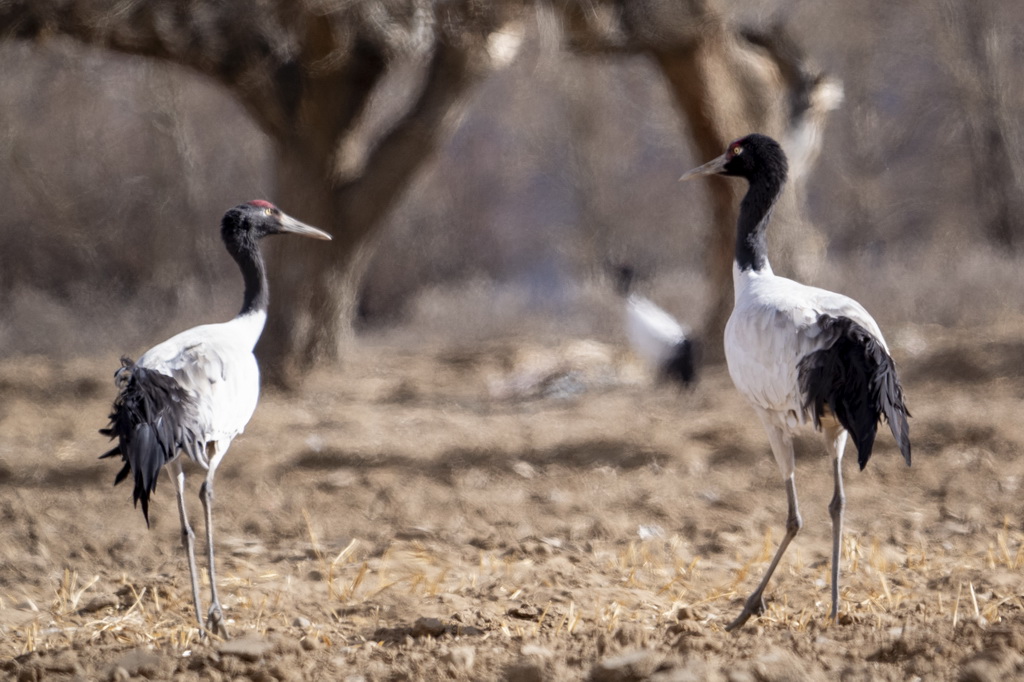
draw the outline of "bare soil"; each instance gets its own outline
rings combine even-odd
[[[110,486],[120,464],[95,458],[109,446],[99,434],[114,394],[115,356],[64,362],[29,357],[0,361],[0,674],[11,679],[494,680],[1005,680],[1024,675],[1022,486],[1024,480],[1024,319],[978,330],[908,327],[889,332],[913,414],[914,467],[906,468],[884,430],[872,461],[859,473],[851,450],[846,462],[848,508],[840,624],[828,624],[831,476],[816,435],[800,442],[797,480],[805,524],[768,589],[769,611],[732,635],[723,631],[755,584],[782,534],[786,499],[764,433],[720,366],[708,368],[692,392],[654,385],[623,348],[584,340],[495,342],[468,350],[445,344],[416,348],[384,338],[360,341],[341,368],[319,370],[295,393],[268,392],[217,476],[216,503],[218,582],[233,639],[200,641],[194,624],[172,486],[164,479],[153,502],[151,530],[131,504],[130,485]],[[200,537],[199,475],[190,478],[191,515]]]

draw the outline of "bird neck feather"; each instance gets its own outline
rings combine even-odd
[[[750,270],[759,271],[770,267],[767,254],[766,230],[776,201],[782,191],[783,183],[774,177],[769,176],[752,179],[749,188],[741,203],[738,218],[735,257],[737,267],[742,271]]]
[[[269,292],[265,264],[257,246],[253,244],[253,248],[240,250],[232,253],[243,275],[245,287],[243,303],[239,316],[255,312],[265,312],[269,304]]]

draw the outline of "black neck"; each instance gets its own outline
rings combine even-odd
[[[239,316],[255,312],[266,311],[269,303],[269,292],[265,264],[257,246],[252,249],[245,251],[235,257],[243,274],[245,286],[243,304]]]
[[[266,311],[269,303],[269,293],[265,265],[257,241],[250,232],[227,227],[222,233],[226,248],[238,265],[242,273],[245,287],[243,303],[239,316],[255,312]]]
[[[767,246],[765,233],[775,203],[782,190],[783,182],[779,179],[769,175],[764,175],[750,180],[750,186],[741,203],[738,220],[735,253],[735,261],[741,271],[751,270],[758,271],[768,267]]]

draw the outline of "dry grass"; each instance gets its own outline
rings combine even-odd
[[[1024,634],[1024,610],[1019,579],[1024,557],[1024,530],[1016,519],[1016,488],[1024,477],[1024,430],[1012,418],[1021,396],[1012,379],[1023,324],[1012,320],[977,333],[904,326],[895,335],[928,342],[902,357],[914,419],[915,466],[906,470],[884,437],[867,471],[848,475],[849,508],[843,553],[841,626],[827,624],[830,477],[814,439],[800,443],[797,480],[806,526],[789,551],[768,590],[768,610],[735,637],[722,632],[770,560],[782,531],[785,499],[765,442],[721,368],[711,369],[693,393],[651,390],[620,348],[565,342],[551,349],[526,342],[408,352],[402,341],[356,348],[346,369],[314,375],[301,396],[269,394],[219,474],[217,512],[220,589],[232,634],[261,637],[274,647],[258,659],[309,676],[356,670],[370,676],[423,675],[455,645],[476,651],[472,678],[496,678],[509,667],[535,661],[551,679],[581,679],[602,656],[638,647],[656,652],[674,666],[704,665],[704,674],[797,647],[784,658],[793,671],[865,669],[876,679],[945,678]],[[55,665],[70,655],[84,675],[100,675],[134,648],[157,652],[161,674],[199,676],[220,668],[219,643],[198,641],[170,488],[154,499],[154,530],[147,532],[122,490],[108,488],[112,472],[93,460],[105,443],[89,434],[107,412],[108,391],[84,381],[111,363],[83,361],[35,373],[12,360],[0,365],[0,380],[8,389],[0,447],[0,471],[15,497],[0,506],[6,520],[0,559],[0,654],[9,672]],[[584,393],[495,395],[494,381],[537,366],[574,372]],[[41,437],[57,458],[38,457],[28,467],[10,456]],[[51,396],[34,385],[80,386],[46,411],[37,409]],[[981,337],[986,345],[984,363],[970,360]],[[949,379],[960,361],[967,383]]]
[[[690,611],[709,635],[724,637],[723,627],[769,562],[777,540],[769,531],[756,555],[730,570],[721,559],[690,558],[680,535],[656,540],[602,543],[584,560],[587,570],[571,599],[548,599],[536,604],[532,619],[524,620],[497,611],[486,635],[511,642],[544,639],[550,642],[619,631],[625,624],[639,624],[653,639],[681,611]],[[310,530],[313,559],[303,563],[320,566],[319,583],[309,579],[300,591],[322,595],[325,616],[294,636],[311,637],[326,646],[351,645],[353,639],[383,646],[397,624],[385,615],[389,604],[400,602],[426,614],[439,596],[460,597],[469,603],[516,605],[556,582],[549,572],[551,562],[532,558],[512,559],[500,552],[479,551],[475,561],[436,542],[392,542],[377,557],[364,553],[355,539],[331,557]],[[903,560],[893,560],[880,538],[850,534],[844,545],[842,631],[881,632],[913,622],[951,639],[969,623],[987,630],[1018,621],[1024,607],[1020,594],[1005,594],[980,585],[995,567],[1019,571],[1024,535],[1004,527],[973,541],[974,551],[946,551],[939,547],[908,548]],[[108,596],[110,588],[98,574],[83,582],[76,571],[65,569],[38,612],[26,625],[6,627],[2,656],[15,656],[38,650],[75,649],[99,644],[118,649],[143,646],[184,655],[198,644],[187,593],[172,586],[140,586],[125,578],[117,592],[122,599],[100,617],[79,611],[90,599]],[[756,624],[757,632],[804,632],[832,627],[823,619],[827,609],[828,563],[806,560],[806,552],[795,552],[784,563],[769,593],[775,597]],[[222,580],[235,632],[269,633],[295,631],[297,570],[284,574],[272,571],[244,575],[228,571]],[[4,593],[4,607],[32,611],[32,603]],[[353,622],[363,625],[362,634],[352,635]],[[412,623],[398,618],[399,630]],[[557,546],[548,557],[560,557]]]

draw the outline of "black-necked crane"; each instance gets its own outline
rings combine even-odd
[[[693,383],[696,379],[697,345],[689,329],[683,327],[675,318],[651,301],[633,290],[635,271],[629,264],[617,267],[617,289],[619,294],[625,297],[625,327],[630,346],[662,379],[675,382],[684,387]]]
[[[845,499],[841,463],[848,434],[852,436],[862,470],[871,456],[879,422],[884,417],[908,466],[912,462],[907,410],[897,371],[877,323],[859,303],[846,296],[801,284],[774,274],[767,258],[766,231],[773,207],[786,181],[788,164],[784,152],[775,140],[755,133],[731,143],[723,155],[683,175],[682,180],[714,174],[745,178],[750,186],[740,205],[733,270],[735,304],[725,330],[725,351],[730,377],[761,419],[787,490],[788,506],[787,530],[762,580],[744,604],[741,614],[725,628],[731,632],[765,610],[763,592],[784,552],[802,525],[796,493],[793,435],[800,428],[810,424],[822,432],[833,467],[834,491],[829,507],[832,524],[831,591],[831,621],[838,617],[840,556]]]
[[[223,612],[218,596],[214,558],[212,506],[215,474],[233,439],[244,430],[256,407],[259,393],[259,370],[253,350],[266,321],[269,296],[265,266],[258,244],[267,235],[290,233],[330,241],[331,235],[288,216],[271,203],[257,199],[226,211],[221,224],[221,238],[243,274],[245,288],[242,309],[231,321],[198,326],[178,334],[146,351],[135,363],[124,357],[114,380],[120,391],[114,402],[109,427],[100,431],[119,442],[100,458],[121,455],[125,464],[115,479],[115,485],[133,474],[135,504],[140,503],[148,527],[149,498],[156,488],[159,472],[166,467],[175,483],[183,543],[188,559],[193,600],[200,631],[204,633],[193,533],[187,517],[185,502],[185,474],[181,453],[206,470],[200,492],[205,518],[211,601],[205,627],[226,636]]]

